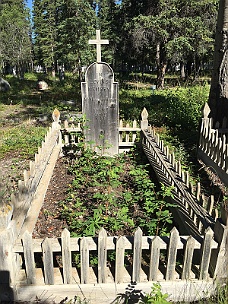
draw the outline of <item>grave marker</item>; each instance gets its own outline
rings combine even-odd
[[[118,91],[118,83],[114,81],[114,74],[112,68],[107,63],[101,62],[101,44],[107,44],[109,40],[100,40],[100,31],[97,31],[97,40],[90,40],[89,43],[97,44],[97,61],[89,66],[85,74],[85,82],[81,82],[82,96],[82,110],[87,121],[86,125],[89,127],[85,131],[86,142],[92,142],[91,146],[95,149],[96,152],[101,152],[101,154],[107,154],[111,155],[118,154],[118,122],[119,114]]]
[[[109,44],[109,40],[101,40],[100,35],[100,30],[96,30],[96,40],[89,40],[89,44],[95,44],[97,48],[97,62],[101,62],[101,45],[104,44]]]

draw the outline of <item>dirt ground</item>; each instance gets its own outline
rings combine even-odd
[[[65,197],[68,186],[71,181],[72,177],[67,174],[67,164],[64,158],[60,158],[57,162],[45,199],[44,204],[40,212],[39,218],[38,218],[34,232],[34,237],[38,238],[41,237],[56,237],[60,236],[62,229],[66,227],[65,223],[59,219],[59,211],[57,202],[60,201]],[[16,192],[19,179],[23,180],[23,171],[29,169],[29,164],[30,160],[21,158],[20,151],[8,152],[3,159],[0,159],[0,200],[10,200],[11,193]],[[0,111],[0,126],[1,130],[17,126],[18,128],[25,123],[37,124],[38,122],[34,117],[34,113],[36,113],[36,109],[31,106],[26,107],[19,105],[11,105],[4,107],[4,111]],[[0,139],[0,146],[1,144],[1,137]],[[51,126],[51,120],[50,124],[46,123]]]
[[[66,223],[60,219],[60,211],[59,202],[66,198],[67,194],[67,190],[69,185],[72,181],[72,175],[68,174],[68,167],[66,159],[62,158],[59,158],[54,169],[53,175],[50,182],[45,198],[43,206],[40,211],[35,228],[33,233],[33,237],[37,238],[54,237],[60,237],[63,229],[67,227]]]

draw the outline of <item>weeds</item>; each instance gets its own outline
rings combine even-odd
[[[172,196],[172,189],[162,185],[160,191],[157,191],[154,184],[151,180],[146,165],[137,164],[136,159],[138,156],[133,153],[119,155],[115,157],[108,157],[100,156],[90,149],[86,149],[81,151],[80,157],[75,160],[69,169],[74,176],[74,180],[70,186],[68,196],[65,201],[60,203],[63,210],[62,217],[66,220],[72,235],[77,236],[85,235],[90,236],[94,236],[103,226],[111,234],[132,234],[132,230],[139,226],[143,229],[144,233],[148,235],[160,234],[160,235],[168,233],[169,229],[172,225],[172,217],[168,208],[174,206],[166,201],[166,198]]]
[[[147,304],[151,303],[156,304],[163,304],[170,303],[168,300],[167,302],[168,294],[164,294],[162,293],[160,284],[153,284],[152,289],[150,293],[143,296],[142,300],[139,301],[139,304]]]
[[[45,127],[38,127],[31,124],[20,125],[20,128],[17,126],[10,128],[0,130],[0,159],[2,159],[7,153],[12,152],[10,153],[16,152],[22,158],[29,158],[29,159],[33,158],[35,153],[37,152],[37,148],[41,143],[47,130]]]

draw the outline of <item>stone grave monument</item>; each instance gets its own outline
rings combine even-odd
[[[96,44],[97,50],[97,62],[91,64],[87,69],[85,73],[85,82],[81,82],[82,98],[82,111],[85,116],[86,121],[85,136],[86,142],[89,142],[95,151],[103,155],[113,155],[118,154],[118,129],[119,111],[118,88],[118,83],[114,81],[114,74],[112,68],[106,63],[101,61],[101,45],[110,43],[108,40],[101,40],[100,35],[100,30],[96,30],[96,40],[89,40],[89,44]]]

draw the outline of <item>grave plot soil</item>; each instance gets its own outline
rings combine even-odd
[[[41,238],[50,237],[48,238],[56,237],[60,237],[61,233],[64,228],[68,228],[67,223],[61,219],[61,207],[59,203],[66,198],[69,187],[75,177],[68,172],[68,166],[69,166],[67,158],[63,157],[58,159],[46,194],[43,206],[40,211],[33,234],[33,238]],[[218,177],[211,171],[207,170],[208,178],[207,186],[209,187],[213,184],[218,186],[223,191],[224,186]]]
[[[47,192],[45,198],[43,206],[40,211],[33,234],[33,237],[37,238],[54,237],[60,237],[63,229],[67,227],[66,222],[60,219],[61,210],[58,203],[66,198],[67,191],[74,177],[68,173],[68,166],[67,162],[65,158],[59,158],[57,161]]]

